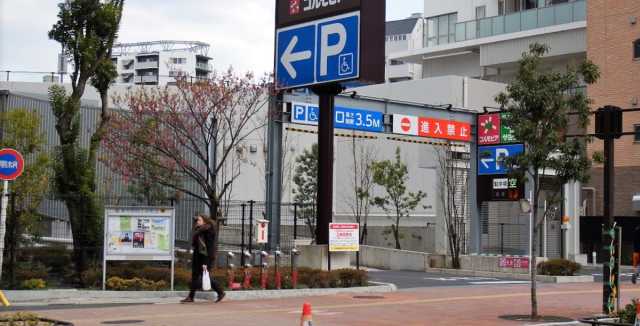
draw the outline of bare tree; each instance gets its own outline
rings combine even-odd
[[[371,203],[370,197],[373,186],[373,182],[372,165],[375,160],[375,148],[368,144],[363,144],[365,140],[357,140],[357,134],[354,130],[352,133],[351,146],[353,177],[352,184],[353,196],[346,199],[353,215],[361,230],[360,239],[360,244],[366,244],[368,219],[370,213]]]
[[[438,164],[439,198],[442,209],[442,216],[446,232],[449,252],[452,258],[452,262],[453,268],[460,269],[460,255],[463,250],[465,245],[464,241],[466,233],[465,223],[468,213],[468,196],[469,174],[470,162],[466,150],[458,150],[461,146],[448,142],[434,148]]]

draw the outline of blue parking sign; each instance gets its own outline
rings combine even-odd
[[[278,29],[276,45],[276,85],[278,89],[296,88],[318,84],[356,79],[360,76],[360,55],[359,51],[360,43],[360,11],[345,14]]]
[[[478,146],[478,175],[488,175],[505,174],[509,173],[509,169],[505,163],[505,158],[516,156],[524,152],[524,144],[510,144],[508,145],[484,146]]]

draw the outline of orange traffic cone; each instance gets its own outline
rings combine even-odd
[[[303,305],[303,309],[301,319],[300,326],[312,326],[312,315],[311,304],[309,303],[304,303]]]

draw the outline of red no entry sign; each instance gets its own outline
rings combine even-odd
[[[11,149],[0,149],[0,180],[7,181],[14,180],[22,174],[24,170],[24,160],[22,156],[18,151]]]

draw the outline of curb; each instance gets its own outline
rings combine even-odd
[[[462,270],[435,268],[430,268],[425,271],[429,272],[452,275],[488,277],[504,277],[527,281],[530,280],[529,274],[515,273],[491,272],[484,271]],[[595,282],[593,275],[563,276],[559,276],[537,275],[536,280],[540,282],[549,283],[556,283],[560,284],[571,283],[591,283]]]
[[[156,300],[162,300],[182,298],[187,296],[188,291],[120,291],[78,290],[73,289],[69,290],[30,290],[4,291],[11,304],[16,306],[57,304],[97,304],[138,303],[152,304]],[[393,284],[383,284],[370,282],[377,285],[364,287],[317,289],[260,290],[242,291],[227,291],[226,300],[240,301],[266,299],[274,299],[313,296],[323,296],[350,293],[388,293],[397,291],[397,287]],[[217,298],[214,292],[196,292],[196,299],[211,300]]]

